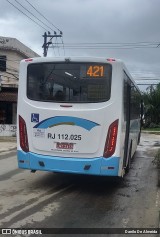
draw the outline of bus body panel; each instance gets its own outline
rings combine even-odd
[[[19,127],[17,135],[18,147],[18,164],[20,168],[35,170],[40,170],[60,172],[115,176],[123,176],[123,168],[124,146],[126,121],[124,121],[123,102],[123,75],[124,65],[120,62],[111,62],[112,66],[112,78],[111,95],[109,100],[105,102],[95,103],[56,103],[33,101],[27,98],[26,91],[27,84],[26,79],[27,71],[27,67],[31,62],[26,62],[23,60],[20,67],[20,77],[18,97],[18,117],[17,121],[19,121],[19,115],[23,118],[26,124],[29,147],[29,152],[24,152],[20,146]],[[106,158],[103,157],[104,149],[109,127],[116,120],[118,120],[118,131],[115,151],[112,157]],[[43,61],[45,62],[62,61],[62,59],[38,59],[33,59],[34,63]],[[133,154],[137,146],[137,135],[133,133],[132,137],[133,143]],[[81,59],[73,59],[77,62],[85,62],[88,60],[79,58]],[[98,62],[109,63],[101,59],[94,59],[94,62]],[[92,58],[87,61],[92,62]]]
[[[64,109],[58,112],[58,116],[56,116],[57,112],[54,108],[49,110],[41,108],[36,109],[31,106],[25,108],[28,110],[28,108],[31,112],[27,114],[23,114],[23,119],[30,122],[26,123],[29,141],[29,150],[34,153],[51,155],[55,153],[59,156],[65,157],[69,157],[73,153],[75,157],[80,157],[84,156],[90,158],[99,156],[103,156],[104,147],[107,135],[109,125],[117,119],[118,119],[118,114],[113,116],[112,107],[113,107],[111,102],[109,105],[95,109],[89,109],[87,105],[83,112],[83,118],[81,110],[75,109],[76,106],[77,105],[73,105],[72,110]],[[73,148],[67,149],[56,148],[57,143],[68,143],[73,144]],[[31,122],[31,121],[33,114],[39,115],[39,123]],[[73,125],[72,123],[77,123],[77,125]],[[75,111],[76,110],[76,118],[75,115]],[[98,115],[101,114],[101,116]]]
[[[32,152],[26,153],[22,151],[18,151],[18,154],[19,168],[29,169],[34,170],[51,171],[56,172],[73,173],[82,174],[95,175],[99,175],[106,176],[104,175],[113,176],[118,176],[119,164],[119,157],[113,157],[108,159],[102,158],[104,157],[92,158],[92,159],[81,157],[83,158],[71,157],[66,158],[60,157],[47,156],[31,153]],[[24,161],[23,163],[20,161]]]

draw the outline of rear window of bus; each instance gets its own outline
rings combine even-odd
[[[31,100],[47,102],[56,102],[85,103],[94,103],[107,101],[110,99],[111,89],[111,83],[112,67],[110,64],[96,63],[67,63],[37,63],[28,65],[27,72],[27,97]]]

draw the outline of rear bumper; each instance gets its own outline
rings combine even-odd
[[[120,158],[118,157],[105,158],[101,157],[93,158],[76,158],[72,157],[68,158],[54,156],[54,157],[50,156],[46,156],[30,152],[26,153],[22,151],[18,151],[18,164],[19,168],[34,170],[52,171],[55,172],[71,173],[84,174],[94,175],[111,176],[118,176]]]

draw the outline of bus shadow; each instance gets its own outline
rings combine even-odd
[[[49,173],[41,176],[39,179],[32,183],[32,188],[36,189],[40,189],[51,190],[50,192],[62,189],[69,186],[72,186],[72,190],[78,192],[88,193],[98,195],[107,195],[112,193],[116,191],[117,189],[122,188],[126,186],[126,182],[125,179],[123,179],[116,177],[106,177],[100,176],[82,175],[76,174],[56,173]]]

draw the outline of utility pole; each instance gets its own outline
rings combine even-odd
[[[44,38],[44,43],[42,47],[44,49],[43,54],[45,58],[47,55],[48,49],[50,44],[52,44],[52,39],[55,38],[62,37],[62,33],[61,30],[59,35],[58,36],[56,32],[54,32],[54,35],[51,35],[49,31],[47,35],[46,31],[43,36]],[[50,39],[47,43],[47,38],[50,37]]]

